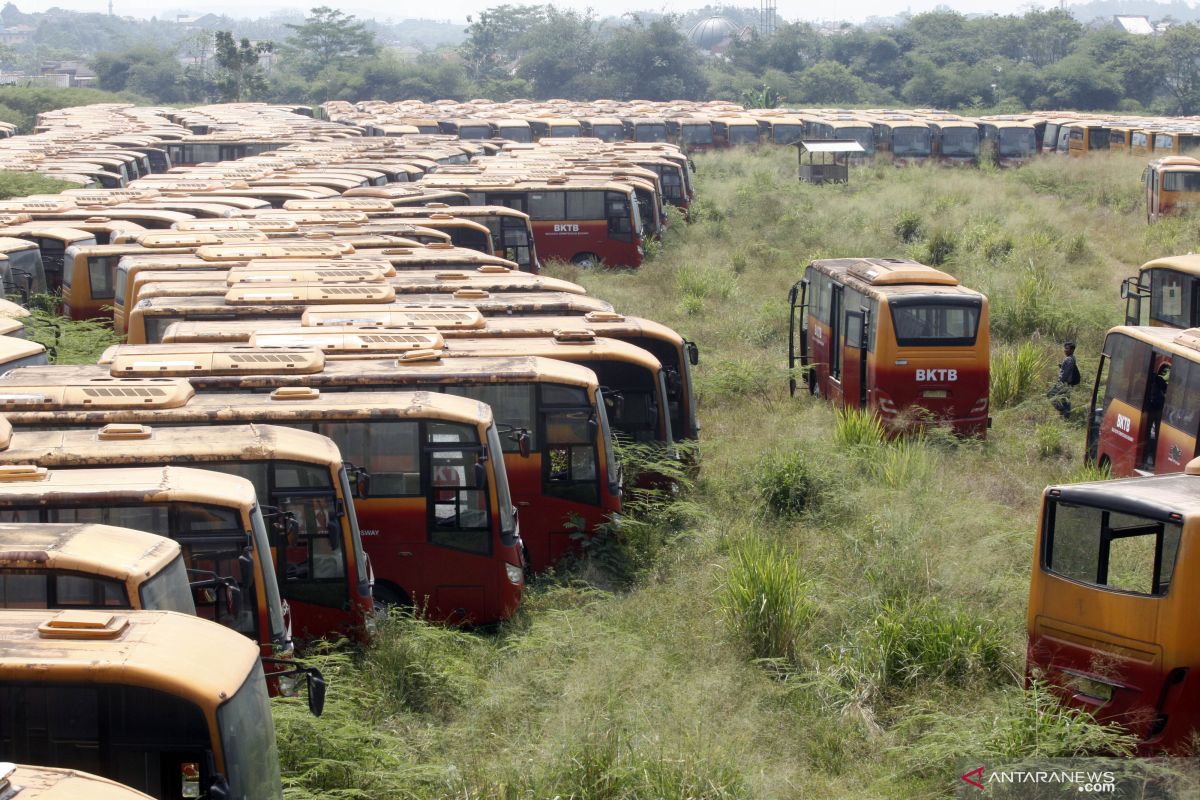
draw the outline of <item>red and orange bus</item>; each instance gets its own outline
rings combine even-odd
[[[960,285],[955,277],[917,262],[895,259],[845,258],[813,261],[790,293],[789,368],[803,367],[809,391],[841,406],[873,410],[889,428],[900,429],[929,422],[948,425],[959,435],[985,437],[989,422],[989,338],[987,297]],[[794,395],[797,378],[791,378],[791,390]]]
[[[496,177],[485,175],[442,176],[436,174],[423,178],[422,185],[464,191],[473,205],[504,205],[528,214],[533,224],[537,250],[542,259],[555,258],[579,264],[638,267],[642,262],[644,229],[634,185],[601,177],[559,176],[538,180],[521,180],[515,177]]]
[[[1200,533],[1200,462],[1190,462],[1182,474],[1050,486],[1043,494],[1040,530],[1035,545],[1027,617],[1027,677],[1047,680],[1072,705],[1088,712],[1103,722],[1116,723],[1137,736],[1140,753],[1192,753],[1200,727],[1200,641],[1194,619],[1200,600],[1200,555],[1197,550]]]

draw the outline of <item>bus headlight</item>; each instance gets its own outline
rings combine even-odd
[[[508,580],[514,585],[518,586],[523,584],[524,575],[521,567],[506,563],[505,567]]]

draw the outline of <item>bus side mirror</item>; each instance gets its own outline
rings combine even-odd
[[[519,429],[514,431],[509,435],[517,442],[519,454],[523,458],[529,458],[531,455],[531,447],[532,437],[530,433],[527,429]]]
[[[326,683],[320,671],[314,668],[307,668],[306,673],[306,680],[308,695],[308,707],[311,714],[318,717],[323,713],[326,695]]]
[[[482,458],[474,463],[474,478],[476,487],[482,487],[486,485],[487,475],[485,462]]]
[[[694,342],[686,340],[685,345],[687,353],[688,362],[693,366],[698,365],[699,359],[699,352],[698,345]]]
[[[254,563],[250,547],[246,547],[238,558],[238,563],[240,575],[240,584],[247,586],[253,584],[254,574]]]

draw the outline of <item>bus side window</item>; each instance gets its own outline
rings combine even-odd
[[[1173,270],[1161,269],[1150,270],[1151,304],[1150,314],[1152,319],[1166,323],[1172,327],[1185,328],[1190,326],[1190,318],[1195,311],[1191,306],[1192,293],[1186,290],[1187,280],[1184,275]]]
[[[48,604],[48,586],[46,574],[41,573],[25,573],[10,571],[0,572],[0,607],[15,609],[46,609]]]
[[[1173,428],[1190,436],[1197,437],[1200,431],[1200,364],[1180,358],[1175,358],[1168,387],[1162,421]],[[1185,458],[1190,458],[1194,454],[1185,454]]]
[[[429,490],[430,519],[429,540],[433,544],[480,554],[489,554],[491,543],[486,483],[479,480],[484,472],[476,468],[482,455],[472,429],[462,425],[443,423],[427,423],[427,443],[430,475]],[[462,444],[462,449],[453,449],[455,444]]]
[[[421,480],[419,460],[419,422],[390,422],[376,421],[369,424],[355,423],[322,423],[317,426],[318,432],[333,439],[338,443],[344,459],[354,465],[366,468],[370,476],[370,492],[372,497],[421,496]]]

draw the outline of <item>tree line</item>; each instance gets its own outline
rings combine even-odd
[[[500,5],[470,19],[462,45],[446,46],[409,58],[379,41],[369,23],[329,7],[315,7],[303,21],[286,24],[287,35],[277,41],[256,41],[221,30],[173,47],[144,43],[98,53],[91,61],[101,89],[164,104],[255,99],[291,103],[319,103],[326,100],[515,98],[726,99],[752,105],[911,105],[982,111],[1045,108],[1186,114],[1200,109],[1200,27],[1194,24],[1175,25],[1159,36],[1135,36],[1109,26],[1085,26],[1063,10],[1034,10],[1020,15],[971,17],[947,11],[918,14],[882,29],[847,25],[833,31],[802,23],[782,23],[770,37],[746,28],[730,40],[719,57],[700,52],[675,17],[600,19],[593,14],[540,6]]]

